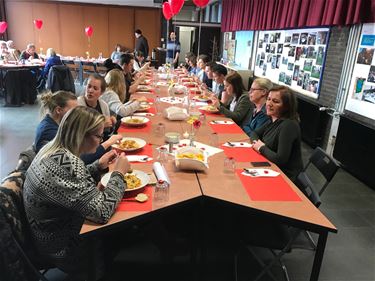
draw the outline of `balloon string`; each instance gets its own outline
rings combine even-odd
[[[200,8],[200,18],[199,31],[198,46],[197,57],[199,57],[200,51],[200,46],[201,32],[202,16],[203,15],[202,10],[202,8]]]
[[[165,44],[166,42],[166,49],[167,51],[166,51],[168,55],[168,44],[169,38],[168,39],[169,33],[169,20],[167,20],[167,29],[166,40]],[[168,63],[167,58],[169,56],[166,56],[166,63]],[[174,53],[174,51],[172,52]],[[174,56],[174,54],[172,55]]]

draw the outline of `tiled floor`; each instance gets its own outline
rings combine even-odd
[[[375,191],[371,189],[345,171],[340,169],[322,197],[323,203],[321,207],[322,212],[338,227],[338,234],[330,234],[328,241],[320,276],[321,281],[375,281]],[[27,105],[17,108],[3,107],[0,100],[0,176],[3,177],[15,167],[19,152],[31,144],[33,140],[35,129],[40,119],[39,114],[39,105]],[[158,251],[151,245],[145,244],[142,249],[138,248],[122,254],[121,261],[126,261],[117,275],[116,280],[159,280],[158,276],[169,275],[171,280],[192,280],[195,275],[185,265],[187,261],[182,258],[172,267],[163,265],[158,262]],[[208,253],[207,269],[202,280],[234,280],[233,267],[233,257],[231,252],[224,249],[217,251],[221,247],[215,241],[211,241]],[[292,281],[309,281],[309,273],[311,268],[314,252],[304,250],[293,250],[292,253],[286,255],[284,260],[287,266]],[[247,271],[256,267],[251,258],[243,255],[241,267],[244,269],[240,280],[247,280]],[[309,147],[303,144],[303,153],[305,160],[313,150]],[[60,275],[52,271],[49,275],[52,280],[61,280]]]

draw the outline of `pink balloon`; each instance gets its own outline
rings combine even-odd
[[[203,8],[208,4],[209,0],[193,0],[194,4],[199,7],[202,8]]]
[[[93,27],[91,26],[89,26],[85,28],[85,34],[89,37],[91,37],[93,34]]]
[[[163,14],[166,20],[170,20],[173,16],[173,15],[170,4],[169,2],[164,2],[162,6],[162,8]]]
[[[41,29],[43,24],[43,20],[39,19],[35,19],[34,22],[34,24],[37,29]]]
[[[7,22],[3,21],[1,22],[0,23],[0,33],[4,33],[6,31],[7,27],[8,27]]]
[[[184,4],[184,0],[168,0],[169,4],[170,4],[171,10],[173,15],[177,15],[180,11],[182,8]]]

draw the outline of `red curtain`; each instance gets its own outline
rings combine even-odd
[[[222,31],[249,30],[264,30],[277,29],[298,28],[320,26],[348,25],[369,22],[375,22],[375,0],[223,0],[222,5],[223,10],[222,15]]]

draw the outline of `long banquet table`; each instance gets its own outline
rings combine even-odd
[[[149,204],[148,209],[136,208],[132,210],[118,209],[107,224],[99,225],[86,221],[81,230],[81,236],[86,237],[91,237],[101,232],[110,231],[117,226],[135,223],[134,219],[142,219],[153,215],[157,215],[159,211],[169,209],[198,200],[215,200],[226,203],[230,206],[236,206],[249,212],[272,219],[291,226],[317,233],[319,237],[312,270],[310,280],[318,280],[328,234],[329,232],[336,233],[337,229],[282,172],[274,163],[270,168],[281,173],[278,180],[287,193],[269,194],[247,189],[241,182],[239,173],[242,168],[252,168],[250,161],[263,161],[262,156],[251,149],[249,155],[237,155],[236,168],[236,173],[227,173],[223,168],[224,159],[226,156],[224,152],[217,153],[209,158],[209,168],[207,172],[191,172],[179,171],[171,160],[164,165],[171,180],[169,201],[162,204]],[[151,123],[145,128],[139,130],[133,129],[128,132],[123,126],[118,131],[126,136],[141,138],[147,141],[148,145],[152,147],[154,160],[157,155],[157,147],[164,144],[164,137],[157,137],[153,131],[159,122],[165,123],[165,132],[177,132],[182,135],[187,129],[189,125],[184,121],[170,121],[161,115],[156,115],[149,117]],[[213,120],[231,120],[221,115],[207,113],[206,120],[196,134],[196,141],[201,143],[208,144],[215,127],[208,123]],[[243,131],[235,131],[218,133],[219,145],[225,142],[245,142],[250,140]],[[157,96],[168,96],[167,87],[160,87],[149,93],[142,94],[151,100]],[[147,172],[152,172],[152,162],[131,164],[133,168]],[[259,178],[258,183],[266,183],[265,178]],[[164,109],[171,104],[162,103]],[[150,198],[152,202],[153,193],[151,189]],[[155,112],[154,108],[149,112]]]

